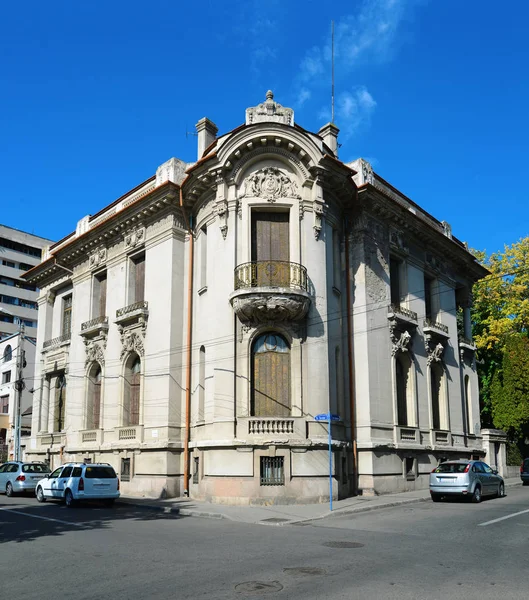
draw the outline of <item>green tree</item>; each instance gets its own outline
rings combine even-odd
[[[491,387],[492,413],[494,425],[506,431],[511,439],[518,440],[529,433],[529,338],[524,334],[513,334],[507,338],[503,354],[502,369],[497,371],[493,378]]]
[[[480,385],[480,398],[482,410],[482,422],[484,426],[498,425],[493,422],[492,397],[493,382],[496,375],[501,376],[502,365],[505,346],[511,335],[520,333],[527,334],[529,330],[529,237],[526,237],[487,258],[485,252],[475,251],[475,255],[482,264],[489,269],[490,275],[476,283],[473,289],[474,300],[472,316],[474,341],[478,349],[477,360]]]

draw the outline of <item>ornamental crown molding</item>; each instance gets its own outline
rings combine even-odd
[[[105,264],[107,259],[107,248],[104,246],[102,246],[89,253],[89,266],[91,269],[95,269]]]
[[[270,202],[274,202],[278,199],[283,198],[293,198],[300,199],[301,197],[298,191],[298,187],[296,182],[277,168],[271,167],[267,167],[257,171],[246,178],[242,184],[240,198],[248,197],[263,198]]]
[[[293,109],[285,107],[274,101],[274,95],[270,89],[266,94],[266,101],[254,107],[250,107],[246,109],[246,125],[250,125],[262,122],[270,122],[270,121],[292,126],[294,125],[294,113]]]
[[[145,242],[145,226],[137,226],[130,229],[124,233],[124,237],[125,247],[126,250],[131,250]]]

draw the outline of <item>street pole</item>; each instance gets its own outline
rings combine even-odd
[[[332,513],[333,507],[333,496],[332,473],[332,444],[331,425],[332,421],[331,420],[331,414],[329,409],[328,418],[328,435],[329,457],[329,479],[330,501],[330,510]]]
[[[19,334],[16,370],[17,372],[17,378],[14,385],[16,393],[15,413],[14,434],[14,458],[17,462],[21,460],[21,414],[22,392],[25,386],[23,378],[24,358],[24,349],[25,329],[23,323],[20,323]]]

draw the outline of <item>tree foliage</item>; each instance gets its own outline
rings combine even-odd
[[[529,338],[524,334],[514,334],[508,337],[504,350],[501,373],[499,369],[494,376],[491,390],[492,408],[492,415],[495,426],[504,430],[510,435],[511,439],[517,439],[526,435],[529,429]]]
[[[501,378],[504,350],[511,335],[518,334],[527,334],[529,330],[529,236],[510,246],[505,246],[504,251],[495,253],[487,258],[485,252],[473,252],[479,261],[490,270],[490,275],[476,283],[473,289],[474,298],[472,316],[474,341],[478,349],[478,373],[480,384],[480,395],[482,410],[482,425],[487,426],[500,426],[493,420],[492,398],[493,390],[498,384],[494,377]]]

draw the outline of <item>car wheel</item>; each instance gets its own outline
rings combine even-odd
[[[476,485],[471,500],[474,503],[480,503],[482,498],[481,491],[481,487],[478,485]]]
[[[105,500],[104,501],[104,505],[107,507],[113,507],[115,499],[107,499]]]
[[[529,485],[529,481],[525,480],[523,482],[523,486],[527,486]]]
[[[431,498],[433,502],[440,502],[442,497],[441,494],[433,493],[431,493]]]
[[[7,497],[12,497],[14,494],[12,485],[9,481],[6,485],[6,487],[5,492]]]
[[[71,508],[75,506],[75,501],[72,492],[68,488],[65,492],[65,501],[66,507]]]
[[[498,487],[498,491],[497,495],[500,499],[501,498],[505,496],[505,492],[504,483],[500,483]]]
[[[41,487],[38,487],[36,493],[36,497],[38,502],[42,503],[46,501],[46,497],[44,496],[43,491]]]

